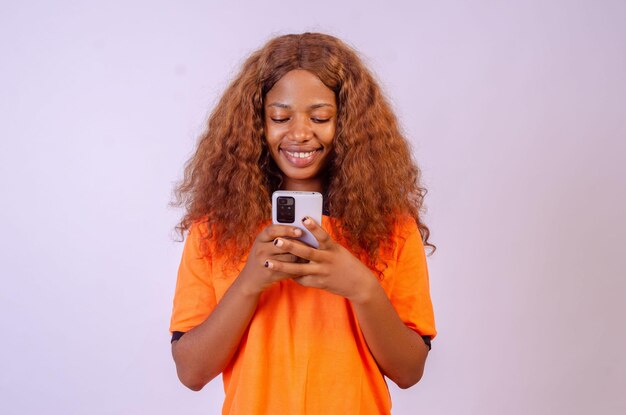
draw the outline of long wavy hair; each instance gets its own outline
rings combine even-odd
[[[399,217],[408,216],[416,220],[424,245],[434,252],[437,248],[428,241],[431,232],[421,219],[424,197],[428,191],[420,184],[420,170],[412,159],[409,144],[401,132],[396,118],[372,75],[351,48],[335,37],[318,33],[305,33],[275,37],[246,60],[240,72],[227,88],[208,120],[208,127],[199,139],[196,152],[186,164],[183,178],[175,188],[173,206],[185,208],[186,212],[176,228],[182,238],[193,223],[199,221],[207,224],[206,240],[211,239],[226,250],[235,261],[247,253],[261,225],[271,219],[271,195],[282,183],[281,173],[272,159],[264,137],[264,97],[277,81],[291,70],[304,69],[316,75],[336,96],[338,109],[336,134],[324,186],[325,209],[330,216],[339,219],[336,231],[360,257],[375,266],[379,258],[379,250],[386,247]]]

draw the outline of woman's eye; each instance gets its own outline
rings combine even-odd
[[[283,123],[289,120],[289,118],[271,118],[272,121],[278,123]]]
[[[325,119],[317,118],[312,118],[312,121],[315,123],[324,123],[329,121],[331,119],[329,118]]]

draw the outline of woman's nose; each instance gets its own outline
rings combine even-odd
[[[292,126],[290,133],[291,138],[295,141],[306,141],[310,140],[313,136],[313,132],[310,120],[306,117],[295,117],[293,121]]]

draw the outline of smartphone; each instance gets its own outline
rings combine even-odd
[[[308,229],[307,230],[301,220],[306,216],[309,216],[321,226],[323,199],[322,194],[318,192],[292,191],[275,191],[272,195],[272,222],[275,224],[285,224],[294,226],[299,228],[303,231],[303,235],[297,239],[315,248],[319,248],[319,243]]]

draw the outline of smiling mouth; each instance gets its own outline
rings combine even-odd
[[[300,151],[291,151],[280,149],[280,153],[282,153],[287,161],[292,165],[296,167],[306,167],[310,165],[317,159],[318,155],[322,153],[322,148],[318,149],[304,152]]]

